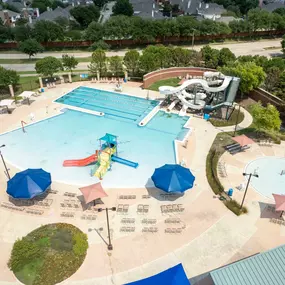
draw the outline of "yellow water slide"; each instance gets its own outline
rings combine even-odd
[[[94,174],[96,176],[100,179],[102,179],[105,174],[108,170],[110,166],[111,160],[111,156],[116,152],[116,148],[115,146],[112,148],[108,148],[110,147],[105,148],[102,152],[101,151],[98,158],[98,162],[97,162],[99,167],[98,168]]]

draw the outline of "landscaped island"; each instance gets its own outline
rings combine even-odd
[[[56,284],[66,279],[76,272],[83,262],[85,258],[88,246],[87,235],[73,225],[64,223],[57,223],[42,226],[33,231],[23,238],[16,241],[13,247],[12,253],[8,264],[9,268],[13,271],[17,278],[23,283],[29,285],[51,285]]]

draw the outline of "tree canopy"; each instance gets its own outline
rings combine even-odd
[[[20,77],[17,73],[16,71],[8,69],[3,68],[5,67],[0,66],[0,87],[5,87],[5,88],[9,86],[10,85],[16,85],[19,81]]]
[[[97,74],[95,73],[99,72],[101,76],[105,73],[107,68],[106,63],[107,63],[107,59],[105,51],[101,49],[98,49],[92,53],[92,59],[90,65],[88,66],[89,70],[92,74]]]
[[[117,0],[115,4],[112,9],[112,11],[114,15],[119,15],[132,16],[134,12],[132,4],[128,1],[130,0]]]
[[[62,70],[63,69],[61,61],[55,57],[49,56],[50,57],[46,57],[37,61],[35,65],[35,69],[37,73],[42,75],[45,76],[53,77],[54,74]]]
[[[63,55],[62,56],[62,65],[64,69],[70,72],[71,72],[75,69],[78,64],[78,60],[73,56],[70,56],[67,54]]]
[[[139,64],[140,55],[138,51],[136,50],[130,50],[125,54],[124,59],[124,64],[126,67],[128,72],[130,72],[132,76],[134,76],[138,70]]]
[[[117,56],[113,56],[109,58],[109,69],[113,75],[114,74],[117,77],[122,74],[123,70],[123,66],[121,57]]]
[[[29,59],[30,58],[38,53],[43,52],[44,48],[42,47],[40,43],[33,39],[28,39],[20,43],[19,48],[20,51],[29,55]]]
[[[259,102],[251,106],[251,113],[253,117],[255,126],[259,130],[275,131],[279,131],[280,129],[281,123],[280,114],[276,107],[268,103],[266,107],[262,107],[261,102]]]
[[[95,22],[99,19],[100,13],[99,9],[97,6],[93,5],[83,6],[80,5],[75,7],[70,10],[70,13],[81,26],[83,28],[87,28],[89,24],[93,21],[95,21]]]
[[[32,32],[33,37],[39,42],[46,42],[58,40],[63,40],[64,36],[64,33],[62,27],[57,24],[53,22],[44,20],[36,21],[36,22],[32,31]]]
[[[239,62],[235,62],[234,64],[220,68],[220,71],[226,75],[236,76],[240,78],[241,80],[239,88],[242,93],[247,93],[261,85],[264,81],[266,76],[264,71],[262,67],[258,66],[253,62],[247,62],[243,63]]]

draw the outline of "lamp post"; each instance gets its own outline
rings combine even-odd
[[[235,126],[233,137],[235,137],[235,136],[237,129],[238,122],[240,111],[241,106],[239,105],[238,113],[237,116]]]
[[[248,173],[243,173],[243,176],[249,176],[249,177],[246,187],[242,202],[240,208],[241,210],[243,206],[243,205],[247,192],[250,181],[252,176],[256,177],[257,178],[259,177],[258,174],[254,173],[246,174]]]
[[[2,153],[0,149],[0,154],[4,167],[9,180],[11,179],[9,172],[4,159]],[[5,144],[4,144],[0,146],[0,148],[5,147]]]
[[[110,207],[112,208],[108,208],[102,209],[104,208],[98,208],[98,212],[101,212],[105,210],[106,212],[107,223],[108,235],[108,239],[109,241],[108,246],[108,250],[113,250],[113,246],[111,242],[110,232],[109,219],[108,211],[110,210],[112,211],[116,211],[116,207]]]

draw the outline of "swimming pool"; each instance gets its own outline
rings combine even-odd
[[[285,173],[281,176],[282,170],[285,172],[285,158],[269,157],[264,157],[253,161],[248,164],[245,169],[246,173],[257,173],[259,177],[254,177],[252,176],[251,180],[251,184],[255,189],[257,191],[264,196],[273,199],[272,193],[277,194],[285,194]]]
[[[86,157],[94,153],[99,147],[98,139],[107,133],[118,135],[118,156],[139,163],[139,167],[136,169],[114,162],[111,171],[107,172],[102,182],[105,187],[141,187],[151,184],[150,178],[155,168],[167,163],[175,163],[174,140],[183,138],[189,129],[182,128],[190,117],[180,117],[175,114],[168,114],[160,110],[145,127],[140,127],[132,120],[122,120],[115,116],[96,116],[82,112],[72,110],[68,110],[62,114],[31,125],[26,127],[26,134],[20,129],[0,135],[0,143],[7,144],[3,150],[6,160],[21,169],[41,167],[51,173],[54,180],[72,184],[85,185],[96,182],[98,178],[89,176],[92,166],[80,167],[63,167],[62,162],[67,159],[78,159]]]
[[[153,108],[159,104],[159,101],[153,100],[148,100],[132,96],[115,93],[113,92],[86,87],[81,86],[59,98],[55,102],[68,105],[82,108],[94,111],[101,112],[105,113],[105,116],[130,121],[138,122],[148,114]]]

